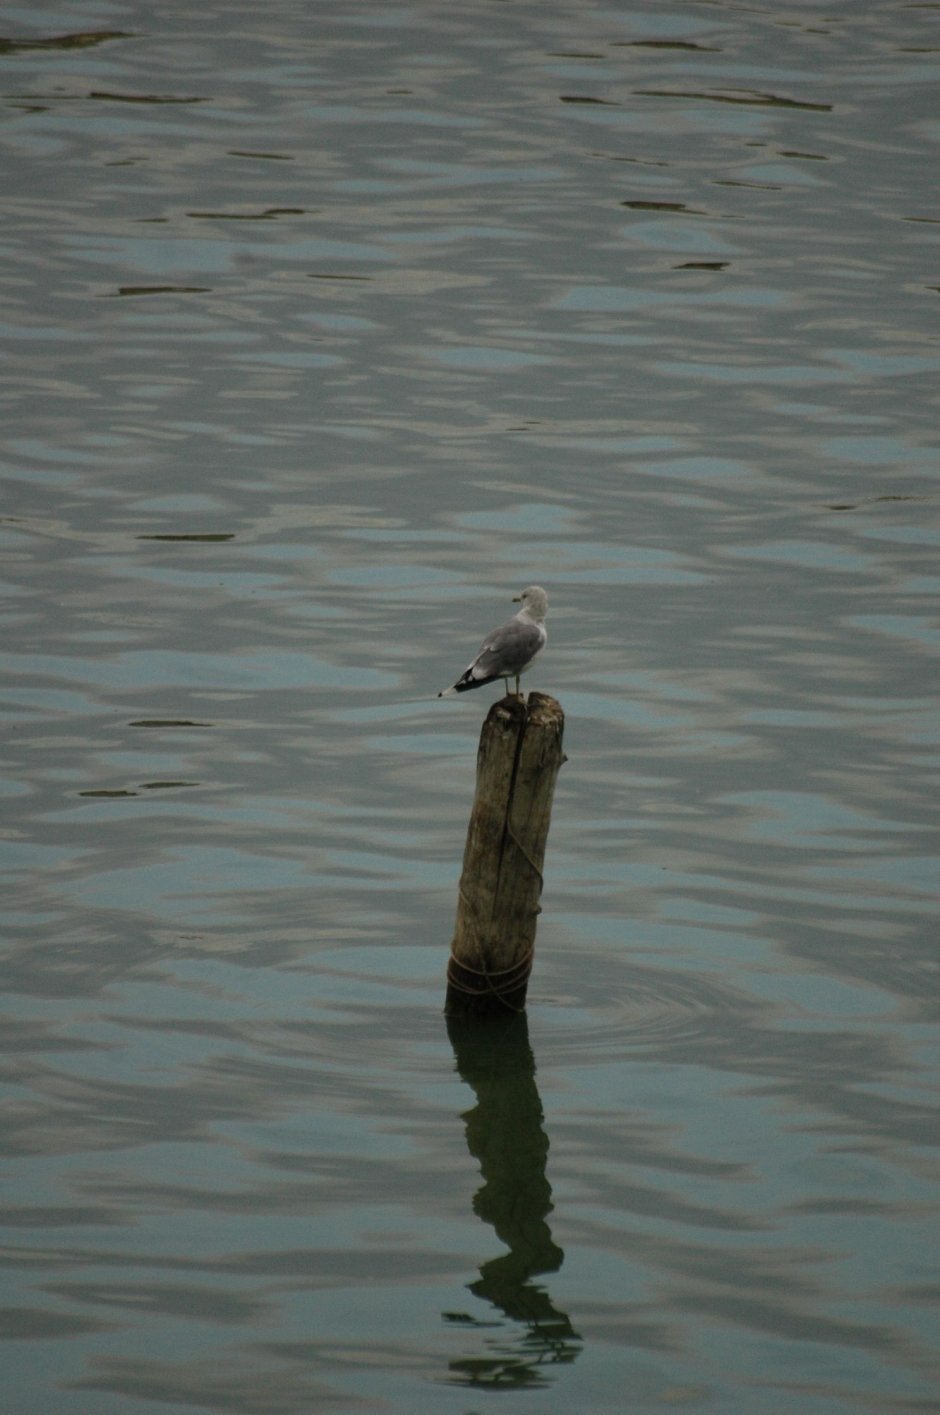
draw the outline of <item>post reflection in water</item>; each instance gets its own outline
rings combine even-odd
[[[474,1197],[473,1210],[510,1250],[481,1264],[479,1279],[469,1284],[469,1290],[525,1330],[520,1335],[488,1337],[489,1355],[455,1358],[449,1366],[453,1381],[476,1386],[531,1386],[546,1383],[546,1366],[572,1363],[580,1352],[580,1339],[568,1316],[554,1305],[546,1289],[532,1280],[538,1275],[559,1271],[564,1260],[564,1252],[553,1240],[547,1217],[552,1210],[551,1188],[545,1172],[549,1143],[543,1127],[543,1115],[525,1014],[500,1018],[448,1018],[447,1025],[459,1075],[473,1089],[478,1103],[464,1115],[469,1152],[479,1161],[484,1182]],[[490,1324],[470,1314],[446,1313],[448,1322],[477,1329]]]

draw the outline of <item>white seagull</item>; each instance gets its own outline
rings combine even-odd
[[[519,679],[546,645],[547,637],[544,620],[548,607],[548,598],[544,589],[534,585],[526,588],[513,600],[522,604],[519,612],[488,635],[475,658],[454,684],[439,693],[438,698],[464,692],[501,679],[505,680],[508,695],[510,679],[516,678],[516,697],[520,696]]]

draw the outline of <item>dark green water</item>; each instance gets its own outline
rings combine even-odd
[[[938,5],[502,4],[90,3],[6,7],[0,25],[3,400],[0,427],[4,1129],[4,1415],[120,1415],[141,1410],[479,1415],[504,1390],[520,1415],[687,1410],[707,1415],[900,1415],[937,1410],[938,661]],[[528,684],[559,697],[568,720],[527,1018],[482,1032],[444,1026],[440,1006],[479,728],[494,691],[437,701],[521,587],[548,588],[550,644]]]

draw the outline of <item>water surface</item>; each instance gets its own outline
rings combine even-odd
[[[472,1415],[505,1389],[521,1412],[689,1410],[718,1415],[936,1411],[938,550],[937,6],[523,4],[161,5],[79,3],[5,9],[0,47],[4,234],[2,486],[5,1152],[5,1405],[13,1413],[385,1411]],[[522,586],[535,581],[551,594],[550,645],[530,684],[559,697],[568,718],[527,1017],[481,1032],[444,1024],[443,981],[480,724],[492,691],[436,701]]]

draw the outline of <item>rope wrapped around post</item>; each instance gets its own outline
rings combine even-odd
[[[534,948],[515,964],[497,973],[471,968],[457,959],[452,953],[448,961],[447,974],[448,989],[472,999],[491,998],[509,1011],[520,1013],[524,1011],[525,993],[534,958]],[[514,997],[522,990],[522,1005],[517,1005]]]

